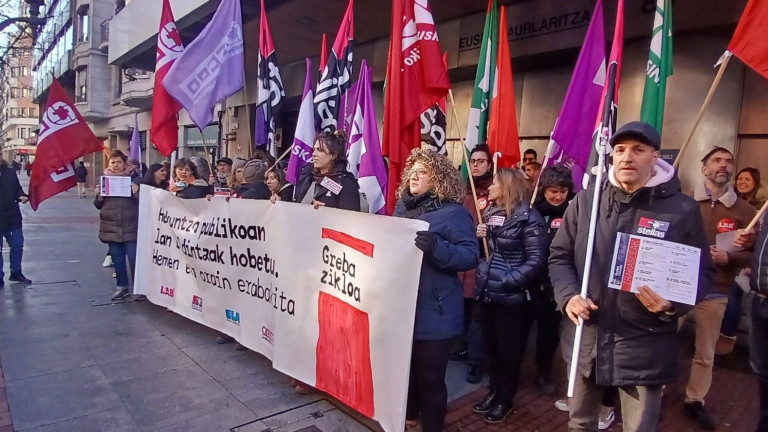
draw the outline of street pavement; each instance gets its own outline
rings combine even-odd
[[[156,431],[202,432],[365,431],[377,427],[324,394],[298,395],[289,386],[290,378],[272,369],[268,360],[257,353],[235,351],[232,344],[216,345],[216,332],[146,301],[109,301],[115,287],[111,268],[101,268],[107,247],[98,240],[98,211],[92,206],[93,195],[79,201],[74,190],[59,195],[43,203],[37,213],[23,205],[25,245],[23,266],[25,274],[35,283],[28,286],[7,283],[0,296],[0,432],[22,431],[111,432]],[[484,395],[486,382],[473,386],[464,382],[466,364],[450,361],[447,381],[450,399],[446,431],[566,431],[567,413],[558,412],[552,405],[558,396],[543,396],[532,384],[535,373],[529,345],[513,414],[501,425],[490,426],[472,412],[472,405]],[[722,431],[755,431],[757,412],[757,384],[749,369],[747,349],[741,343],[732,355],[717,358],[713,383],[706,403]],[[685,386],[693,350],[691,322],[686,324],[681,334],[680,367],[681,379],[665,391],[662,431],[697,431],[681,412]],[[558,352],[555,369],[559,395],[565,394],[565,368]],[[619,416],[610,431],[622,430]],[[7,274],[8,249],[3,248]],[[25,191],[27,178],[21,175]]]
[[[74,189],[47,200],[34,212],[26,205],[22,206],[25,242],[23,271],[34,283],[28,286],[7,283],[0,296],[0,432],[16,431],[33,432],[225,431],[242,432],[273,431],[366,431],[375,426],[324,394],[298,395],[289,386],[290,378],[272,369],[269,360],[255,352],[234,350],[234,344],[216,345],[216,332],[146,301],[109,301],[116,287],[111,268],[101,268],[107,249],[98,239],[98,212],[93,205],[93,194],[80,201]],[[449,391],[453,400],[479,388],[464,382],[465,365],[456,362],[450,366]],[[2,250],[8,274],[8,247]],[[22,186],[27,190],[27,176],[21,175]]]

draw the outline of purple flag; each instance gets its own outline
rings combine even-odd
[[[547,165],[563,164],[572,170],[575,187],[579,189],[588,163],[593,141],[594,127],[594,119],[597,118],[606,75],[605,58],[605,37],[602,0],[597,0],[587,33],[568,88],[563,105],[555,124],[547,151]]]
[[[296,185],[301,169],[308,164],[311,163],[312,157],[314,139],[316,134],[314,120],[314,115],[313,92],[311,86],[311,80],[312,68],[310,59],[306,59],[306,75],[303,96],[298,116],[296,129],[286,175],[287,181]]]
[[[162,84],[165,88],[188,112],[192,120],[201,130],[213,120],[213,108],[218,102],[234,93],[244,86],[244,52],[240,0],[222,0],[213,17],[196,39],[190,43],[168,72]]]
[[[360,188],[360,192],[365,194],[369,204],[369,213],[386,214],[387,169],[382,156],[374,103],[371,93],[371,71],[367,66],[367,62],[363,60],[356,94],[354,99],[352,120],[348,148],[348,165],[347,169],[357,177]]]
[[[135,124],[133,129],[131,138],[129,144],[129,160],[141,160],[140,142],[139,133],[137,114],[135,114]]]

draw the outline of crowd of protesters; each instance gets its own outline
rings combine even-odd
[[[760,383],[760,430],[768,430],[768,251],[766,228],[743,231],[768,197],[758,169],[744,168],[734,177],[734,156],[727,148],[715,147],[701,159],[701,178],[692,197],[684,195],[676,171],[659,156],[661,140],[655,129],[646,123],[629,122],[611,136],[612,160],[605,183],[597,186],[600,199],[587,297],[581,297],[594,188],[576,194],[570,169],[558,165],[542,167],[534,150],[525,151],[519,168],[495,168],[489,147],[481,144],[471,151],[469,162],[470,185],[446,157],[425,149],[412,150],[400,180],[394,216],[428,221],[430,229],[417,232],[413,244],[424,253],[418,289],[405,426],[407,430],[442,431],[447,407],[446,372],[449,360],[467,362],[466,381],[476,384],[489,375],[489,389],[473,408],[488,423],[503,423],[515,406],[515,396],[522,380],[520,369],[531,329],[536,326],[534,383],[543,394],[554,395],[553,367],[564,367],[554,357],[559,345],[566,367],[571,360],[576,326],[583,326],[573,398],[557,400],[555,406],[570,413],[569,431],[607,430],[620,404],[624,431],[653,431],[659,423],[664,386],[678,380],[678,328],[687,316],[695,317],[695,348],[682,409],[699,428],[717,428],[704,403],[711,386],[715,355],[733,351],[745,287],[735,282],[740,274],[748,279],[755,294],[751,309],[751,363]],[[314,140],[312,163],[303,168],[295,185],[287,182],[284,166],[261,154],[250,159],[221,157],[213,167],[206,159],[195,157],[144,167],[118,150],[111,153],[103,175],[131,177],[131,197],[103,196],[97,187],[94,204],[100,211],[99,239],[107,245],[116,276],[115,301],[130,297],[130,277],[135,267],[140,187],[159,188],[184,199],[218,199],[215,195],[296,203],[354,211],[366,211],[367,204],[354,176],[347,169],[345,133],[323,133]],[[607,276],[617,232],[643,236],[640,224],[651,219],[660,225],[665,240],[701,249],[696,306],[669,301],[646,285],[634,293],[608,288]],[[11,280],[32,283],[20,273],[21,219],[17,204],[26,200],[14,171],[0,159],[0,232],[11,247]],[[716,234],[739,229],[732,249],[717,245]],[[302,394],[315,390],[296,380],[291,385]],[[81,163],[76,176],[84,182],[87,172]],[[232,338],[221,333],[217,343],[233,342]],[[78,188],[78,198],[85,198],[85,187]]]

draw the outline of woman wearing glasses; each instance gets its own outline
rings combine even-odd
[[[209,185],[205,180],[199,178],[197,169],[194,163],[187,159],[181,158],[174,164],[173,171],[174,180],[169,187],[169,191],[184,199],[192,199],[203,198],[214,193],[213,186]]]
[[[295,202],[312,204],[316,209],[323,206],[334,208],[357,211],[361,211],[361,203],[358,183],[354,175],[346,170],[347,163],[346,154],[346,134],[340,130],[332,133],[325,132],[317,136],[314,143],[312,159],[312,164],[303,168],[295,189]]]
[[[406,416],[406,429],[418,429],[419,421],[424,432],[441,431],[444,423],[447,400],[445,377],[449,354],[455,337],[463,332],[463,305],[462,286],[457,273],[475,268],[479,259],[478,244],[471,215],[461,204],[464,197],[464,189],[458,172],[444,156],[426,149],[414,149],[407,159],[397,194],[398,198],[394,216],[422,220],[430,223],[429,231],[418,231],[414,244],[423,251],[423,257],[416,309]]]

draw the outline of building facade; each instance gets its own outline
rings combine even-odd
[[[542,155],[557,117],[594,7],[594,0],[573,0],[566,3],[554,0],[501,0],[507,7],[521,149],[534,148]],[[674,11],[674,75],[668,80],[663,145],[668,151],[681,148],[716,73],[712,66],[726,48],[747,0],[728,1],[706,0],[699,2],[677,2]],[[98,136],[107,138],[110,146],[125,147],[134,116],[115,115],[118,105],[140,110],[139,130],[149,130],[152,87],[152,75],[130,71],[153,71],[161,3],[156,0],[134,0],[110,4],[117,11],[109,23],[108,62],[120,72],[113,70],[111,117],[91,118]],[[686,190],[701,180],[699,158],[715,144],[735,150],[738,167],[751,166],[768,171],[768,161],[760,157],[759,148],[768,144],[768,122],[760,104],[768,94],[768,83],[737,61],[732,61],[679,169]],[[304,80],[304,57],[310,57],[317,64],[322,32],[333,38],[346,6],[347,0],[292,0],[266,2],[277,53],[287,97],[276,119],[284,149],[291,141]],[[257,2],[242,2],[245,44],[246,88],[221,103],[222,119],[201,134],[193,129],[185,112],[180,113],[180,147],[182,156],[199,153],[202,142],[229,157],[248,155],[254,122],[250,117],[256,100],[256,66],[259,12]],[[456,146],[465,132],[485,15],[485,2],[449,1],[431,2],[442,47],[448,54],[448,64],[460,124],[453,125],[453,116],[449,115],[448,140]],[[628,2],[625,14],[624,60],[619,99],[619,124],[639,117],[655,4],[653,0]],[[389,4],[367,0],[355,1],[355,76],[362,58],[372,65],[378,116],[383,116],[382,91],[389,41]],[[219,0],[171,0],[178,27],[186,44],[198,34],[218,5]],[[605,26],[609,44],[615,20],[616,1],[605,1]]]
[[[0,63],[0,143],[4,159],[25,162],[34,160],[35,148],[34,132],[38,123],[38,107],[32,101],[33,84],[32,75],[32,39],[28,31],[17,31],[6,33],[8,45],[0,49],[0,53],[4,53]],[[24,12],[20,6],[19,13]]]

